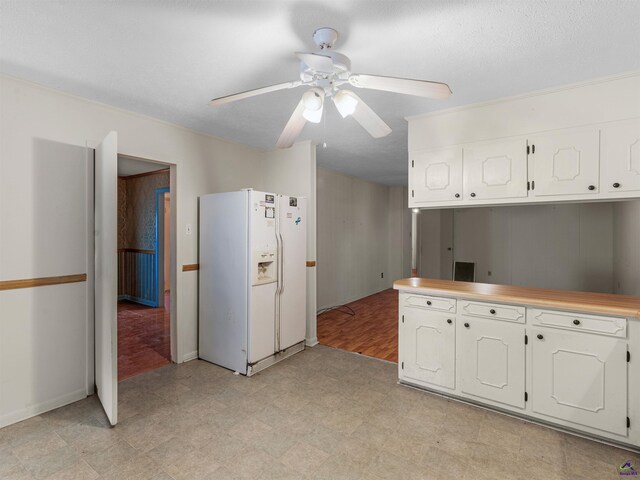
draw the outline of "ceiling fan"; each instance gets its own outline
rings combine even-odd
[[[443,83],[402,78],[351,73],[350,58],[332,49],[338,38],[338,32],[332,28],[324,27],[316,30],[312,37],[320,50],[316,52],[296,52],[295,54],[301,61],[299,80],[269,86],[217,98],[210,101],[210,105],[216,106],[266,93],[303,86],[311,87],[305,92],[286,125],[276,145],[280,148],[287,148],[291,146],[307,122],[319,123],[322,119],[325,98],[330,97],[343,119],[350,115],[374,138],[384,137],[390,133],[391,129],[357,94],[350,90],[337,88],[347,84],[357,88],[371,89],[437,99],[446,99],[452,94],[448,85]]]

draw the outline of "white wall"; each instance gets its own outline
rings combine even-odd
[[[307,262],[316,262],[316,152],[315,145],[308,141],[293,145],[290,149],[280,150],[273,150],[267,153],[263,166],[264,174],[260,184],[260,189],[291,196],[307,197]],[[307,267],[307,325],[306,344],[312,346],[317,344],[316,319],[316,267]]]
[[[421,250],[419,275],[435,278],[450,278],[451,266],[449,247],[453,247],[453,257],[459,261],[476,262],[476,282],[510,284],[534,287],[603,292],[612,292],[614,269],[614,203],[586,203],[584,204],[540,205],[424,211],[420,213]],[[450,227],[452,217],[453,239]]]
[[[403,233],[408,211],[402,199],[407,196],[401,187],[390,187],[355,178],[319,167],[317,171],[318,287],[318,309],[346,303],[390,287],[393,281],[404,276],[405,263],[403,246],[406,242]]]
[[[60,244],[63,237],[47,227],[55,222],[55,215],[45,208],[42,185],[59,189],[78,189],[78,178],[86,177],[86,163],[80,162],[78,174],[60,178],[50,173],[53,160],[48,143],[70,149],[96,146],[112,129],[118,132],[120,154],[175,164],[175,182],[172,186],[172,208],[177,222],[176,255],[177,263],[176,284],[177,298],[172,299],[172,314],[178,321],[177,361],[182,361],[197,356],[197,272],[182,272],[181,265],[198,262],[198,196],[207,193],[239,189],[248,186],[262,188],[266,175],[265,152],[193,132],[183,128],[8,77],[0,76],[0,272],[0,281],[90,272],[90,266],[82,252],[74,256],[73,249]],[[73,356],[80,355],[83,374],[80,382],[87,393],[92,388],[91,345],[84,341],[80,346],[73,336],[48,336],[51,326],[86,323],[87,284],[72,284],[38,289],[4,291],[0,298],[0,386],[1,390],[0,418],[15,418],[65,403],[64,395],[55,390],[55,380],[62,373],[77,383],[79,377],[63,370]],[[76,212],[78,198],[62,207],[72,209],[81,229],[88,226],[82,212]],[[33,358],[46,355],[46,361],[34,365]],[[193,225],[192,235],[185,235],[185,224]],[[34,387],[42,378],[51,379]],[[89,199],[85,193],[85,207]]]
[[[613,266],[614,284],[614,293],[640,296],[640,200],[619,202],[614,205],[613,225],[614,233],[614,262]]]

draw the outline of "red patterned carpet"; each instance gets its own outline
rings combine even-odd
[[[165,308],[153,308],[128,301],[118,301],[118,377],[119,381],[150,371],[170,363],[170,328],[169,295],[165,294]]]
[[[389,289],[347,304],[356,314],[352,316],[339,310],[331,310],[318,316],[317,321],[318,339],[321,344],[381,359],[397,362],[398,350],[398,292],[393,289]]]

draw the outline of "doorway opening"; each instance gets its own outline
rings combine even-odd
[[[171,233],[171,203],[170,170],[169,165],[118,155],[118,293],[117,324],[118,348],[118,382],[171,363]]]

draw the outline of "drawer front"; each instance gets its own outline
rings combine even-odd
[[[521,306],[483,302],[460,300],[460,314],[467,316],[488,318],[519,323],[525,323],[526,315],[526,311],[525,307]]]
[[[407,306],[416,307],[439,311],[450,313],[456,313],[456,299],[442,297],[438,297],[422,295],[415,295],[407,294],[404,300],[404,305]]]
[[[536,309],[528,309],[528,315],[529,323],[533,325],[576,331],[601,334],[615,337],[626,338],[627,320],[622,317],[612,317],[559,311]]]

